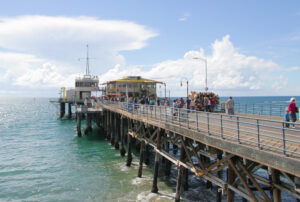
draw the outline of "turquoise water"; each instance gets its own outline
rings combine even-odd
[[[152,184],[153,166],[148,167],[144,166],[142,179],[137,177],[138,167],[138,155],[134,154],[133,165],[129,168],[125,166],[125,158],[120,157],[119,151],[114,150],[101,134],[97,134],[97,130],[90,134],[81,138],[76,137],[76,120],[58,119],[58,108],[45,98],[0,98],[0,201],[174,201],[177,170],[173,167],[171,171],[171,177],[166,178],[161,174],[158,184],[160,194],[154,194],[150,192]],[[181,194],[185,201],[215,201],[215,190],[205,189],[205,182],[195,177],[189,177],[190,190]],[[151,161],[153,162],[153,155]]]
[[[160,195],[150,193],[152,183],[153,167],[143,167],[143,178],[137,178],[138,166],[138,155],[134,156],[132,168],[125,167],[125,158],[120,157],[119,151],[114,150],[106,140],[94,130],[93,134],[80,138],[76,137],[76,122],[72,120],[61,120],[57,118],[58,109],[46,99],[34,99],[30,98],[14,99],[8,99],[0,98],[0,201],[123,201],[145,201],[149,200],[166,201],[173,201],[177,170],[172,169],[173,176],[167,179],[159,178],[158,186]],[[206,201],[213,197],[214,192],[207,190],[199,192],[204,185],[199,179],[191,179],[191,189],[182,195],[187,201],[202,200]]]

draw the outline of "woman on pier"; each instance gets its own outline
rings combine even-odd
[[[291,98],[290,103],[288,109],[290,112],[291,121],[295,123],[296,121],[296,112],[297,106],[296,108],[295,98]],[[292,128],[295,128],[295,126],[296,125],[292,124]]]

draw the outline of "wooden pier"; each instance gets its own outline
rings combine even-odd
[[[81,120],[83,115],[87,118],[85,134],[92,130],[92,120],[100,128],[102,132],[116,149],[120,149],[120,155],[125,156],[127,148],[126,166],[130,166],[132,161],[132,149],[134,141],[140,153],[138,176],[142,176],[143,163],[149,164],[149,146],[155,153],[153,181],[151,190],[154,194],[158,192],[157,180],[159,169],[163,162],[165,176],[170,174],[171,165],[177,167],[178,171],[175,201],[180,201],[180,194],[188,188],[188,175],[192,173],[196,176],[205,180],[208,187],[217,186],[216,200],[220,201],[226,197],[228,201],[234,201],[236,194],[242,197],[244,201],[282,201],[280,193],[285,192],[295,198],[295,202],[300,200],[299,186],[300,182],[300,124],[296,125],[296,129],[286,128],[283,122],[271,118],[242,115],[234,116],[218,113],[195,112],[184,109],[175,109],[170,107],[138,105],[123,103],[103,102],[97,101],[93,109],[84,107],[76,109],[78,137],[82,135],[81,128]],[[226,172],[226,177],[221,175]],[[264,176],[258,173],[265,173]]]

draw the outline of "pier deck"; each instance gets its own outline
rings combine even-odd
[[[170,107],[137,105],[125,103],[101,102],[97,108],[103,114],[99,123],[104,129],[107,135],[114,144],[121,141],[123,153],[124,151],[124,140],[128,141],[128,149],[131,148],[131,139],[135,137],[140,143],[142,153],[145,145],[150,145],[156,153],[152,192],[156,193],[158,189],[156,183],[160,155],[168,162],[173,162],[178,168],[178,179],[177,183],[182,184],[182,174],[186,168],[196,175],[220,187],[223,194],[227,195],[227,201],[234,201],[234,192],[248,200],[255,201],[281,201],[281,191],[285,191],[300,200],[300,194],[295,190],[299,187],[300,167],[300,125],[296,123],[296,128],[287,128],[279,117],[264,117],[257,115],[238,114],[234,116],[229,116],[223,113],[211,113],[191,111],[184,109],[175,109]],[[269,178],[262,177],[257,174],[257,170],[265,170]],[[220,177],[220,172],[227,168],[227,180]],[[170,154],[171,150],[175,152],[180,150],[180,157]],[[180,196],[180,185],[176,190],[176,201]],[[130,160],[131,150],[127,154],[127,165]],[[217,201],[221,198],[220,193],[217,193]],[[144,161],[140,159],[140,167]],[[285,178],[283,182],[281,177]]]

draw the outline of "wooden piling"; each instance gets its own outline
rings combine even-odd
[[[81,114],[79,113],[77,113],[77,133],[78,137],[81,137],[82,136],[81,129]]]
[[[233,169],[230,165],[228,165],[227,172],[227,183],[231,185],[234,182],[235,176]],[[233,202],[234,200],[234,192],[231,190],[227,188],[227,202]]]
[[[144,153],[145,141],[142,140],[141,142],[140,153],[139,168],[138,173],[138,177],[142,177],[142,171],[143,165]]]
[[[86,113],[86,119],[87,119],[86,123],[86,127],[85,132],[84,130],[85,135],[92,131],[92,121],[91,117],[92,119],[91,114]]]
[[[147,165],[151,164],[150,163],[150,158],[149,145],[147,144],[145,144],[144,159],[144,163]]]
[[[60,104],[60,118],[63,118],[65,114],[65,104],[66,103],[62,102]]]
[[[219,191],[218,186],[217,187],[216,202],[221,202],[222,200],[222,193],[223,192]],[[218,171],[217,174],[218,178],[220,178],[221,180],[222,176],[222,170]],[[217,159],[220,160],[222,159],[222,153],[218,153]]]
[[[180,200],[181,191],[181,187],[182,183],[181,184],[182,178],[182,176],[184,171],[184,167],[181,165],[179,165],[178,168],[178,172],[176,188],[175,202],[179,202]],[[184,142],[182,141],[181,140],[180,155],[180,160],[182,163],[185,157],[185,153],[184,146],[183,147]]]
[[[119,127],[118,120],[118,116],[119,115],[115,114],[113,122],[114,124],[113,128],[114,126],[114,133],[115,139],[114,146],[116,150],[119,150]]]
[[[68,103],[68,117],[69,119],[72,118],[72,104],[70,103]]]
[[[159,153],[160,152],[156,151],[155,157],[154,174],[152,188],[151,192],[153,193],[157,193],[158,192],[157,181],[159,166]],[[161,132],[161,128],[157,135],[157,150],[160,150],[161,133]]]
[[[164,159],[166,160],[165,167],[165,175],[168,176],[170,175],[171,169],[171,163],[168,159]],[[168,154],[169,152],[169,145],[171,144],[167,141],[165,145],[165,150]]]
[[[121,145],[120,154],[123,158],[125,155],[126,151],[124,145],[124,128],[125,130],[124,126],[124,122],[122,116],[120,122],[120,131],[121,135],[120,133],[121,139]]]
[[[279,184],[280,180],[280,175],[279,171],[275,170],[276,169],[271,169],[272,183],[273,184]],[[274,186],[273,187],[273,201],[276,202],[281,202],[281,193],[280,189],[279,189]]]
[[[128,141],[128,146],[127,150],[128,148],[127,159],[126,166],[130,167],[131,166],[132,158],[131,148],[132,146],[132,139],[131,134],[130,136],[128,132],[127,134]],[[128,126],[129,128],[131,123],[128,118]]]

